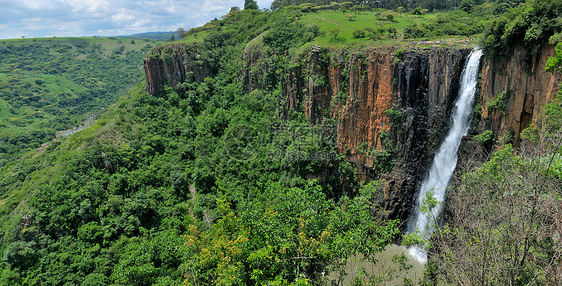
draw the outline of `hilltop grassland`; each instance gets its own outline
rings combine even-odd
[[[351,45],[370,46],[392,45],[411,46],[416,43],[426,47],[428,41],[434,45],[456,46],[467,42],[473,45],[484,33],[492,21],[502,15],[497,11],[499,4],[491,3],[473,6],[469,12],[460,9],[448,11],[430,11],[421,8],[413,11],[378,9],[352,10],[310,10],[311,4],[287,7],[281,12],[305,28],[314,35],[303,35],[306,42],[323,46],[342,47]],[[224,16],[222,21],[216,20],[208,23],[201,27],[189,30],[181,41],[189,43],[202,43],[206,37],[218,31],[225,32],[235,29],[240,33],[247,30],[236,25],[223,25],[241,11],[232,11]],[[266,22],[261,13],[255,13],[255,23]],[[275,25],[275,21],[267,21],[266,29]],[[250,33],[248,35],[250,39],[258,35]]]

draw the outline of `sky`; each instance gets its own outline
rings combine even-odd
[[[106,36],[128,35],[147,32],[168,31],[174,31],[181,27],[185,29],[201,26],[213,19],[226,15],[232,6],[244,7],[244,0],[115,0],[0,0],[0,39],[7,39],[24,37],[29,38],[58,36],[59,37]],[[273,0],[256,0],[260,9],[269,8]]]

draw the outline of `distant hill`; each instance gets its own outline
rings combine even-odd
[[[115,37],[122,38],[140,38],[149,39],[160,40],[164,41],[169,40],[172,36],[173,34],[175,37],[175,32],[171,31],[172,32],[150,32],[128,35],[117,36]]]
[[[77,127],[91,114],[97,114],[104,108],[116,102],[118,97],[142,78],[142,61],[149,50],[158,45],[160,41],[149,39],[144,39],[93,37],[67,38],[58,37],[54,38],[20,39],[0,41],[0,166],[18,158],[23,154],[54,138],[56,131]]]

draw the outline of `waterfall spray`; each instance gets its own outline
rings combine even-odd
[[[422,183],[416,203],[415,215],[413,220],[411,220],[407,228],[407,233],[413,233],[417,231],[426,238],[434,231],[434,225],[430,222],[437,218],[441,212],[446,193],[446,189],[457,163],[457,153],[462,137],[466,135],[468,131],[472,117],[473,106],[479,70],[480,59],[482,55],[482,51],[476,47],[469,56],[461,76],[459,95],[454,108],[452,116],[452,126],[443,142],[436,153],[430,170],[427,176]],[[421,211],[422,204],[428,193],[440,204],[426,213]],[[424,249],[418,246],[414,246],[409,249],[410,254],[414,255],[420,262],[425,263],[427,260],[427,255]]]

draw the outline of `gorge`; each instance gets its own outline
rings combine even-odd
[[[328,120],[333,120],[337,126],[337,148],[344,157],[355,164],[359,180],[366,181],[377,179],[382,169],[387,171],[384,177],[387,183],[379,199],[387,211],[386,218],[399,218],[404,222],[410,218],[417,191],[431,163],[434,154],[449,128],[449,118],[459,91],[459,80],[466,58],[470,52],[470,48],[413,48],[399,51],[391,48],[379,49],[332,49],[311,47],[292,57],[290,69],[279,77],[283,97],[277,113],[286,118],[293,112],[305,114],[310,125],[319,125]],[[560,79],[558,75],[545,72],[546,59],[554,54],[554,47],[547,45],[540,53],[532,57],[530,62],[522,60],[518,50],[505,64],[493,63],[485,54],[482,60],[482,72],[478,74],[475,105],[480,116],[471,127],[471,136],[490,129],[497,137],[511,134],[515,144],[519,139],[519,133],[532,122],[537,122],[539,114],[546,103],[553,98]],[[197,45],[188,47],[175,44],[156,48],[145,61],[147,90],[156,95],[163,89],[163,82],[174,88],[189,75],[197,82],[217,69],[209,62],[195,61]],[[251,43],[245,48],[238,77],[248,91],[265,88],[268,83],[263,80],[273,67],[269,65],[261,44]],[[485,104],[501,92],[511,94],[505,100],[505,110],[493,110]],[[470,148],[470,140],[463,143],[463,148]],[[323,181],[322,174],[317,174],[317,178]]]
[[[110,81],[117,76],[128,79],[129,72],[109,72],[96,58],[127,59],[132,53],[127,47],[143,49],[144,63],[128,61],[132,69],[144,72],[144,78],[136,84],[127,80],[127,92],[107,106],[81,131],[53,142],[40,151],[18,143],[35,144],[28,135],[0,139],[0,153],[22,154],[21,158],[0,158],[0,285],[374,285],[555,285],[562,281],[562,203],[562,97],[559,88],[562,66],[562,2],[555,0],[527,1],[463,1],[442,11],[431,11],[427,1],[416,1],[421,7],[362,8],[346,2],[325,5],[319,1],[279,7],[276,11],[232,7],[228,13],[199,27],[186,30],[150,51],[131,39],[108,39],[106,50],[97,44],[72,47],[64,42],[82,43],[84,39],[58,38],[40,60],[33,54],[41,39],[1,40],[0,56],[12,62],[1,61],[0,127],[15,127],[22,132],[31,123],[43,130],[58,119],[35,108],[63,113],[104,104],[101,95],[107,80],[97,82],[88,71],[69,87],[73,93],[83,84],[93,87],[91,95],[61,93],[51,72],[71,75],[94,69]],[[423,264],[408,256],[407,246],[426,245],[427,263]],[[433,211],[429,223],[423,213]],[[440,224],[431,235],[434,219]],[[83,99],[88,105],[72,107]]]

